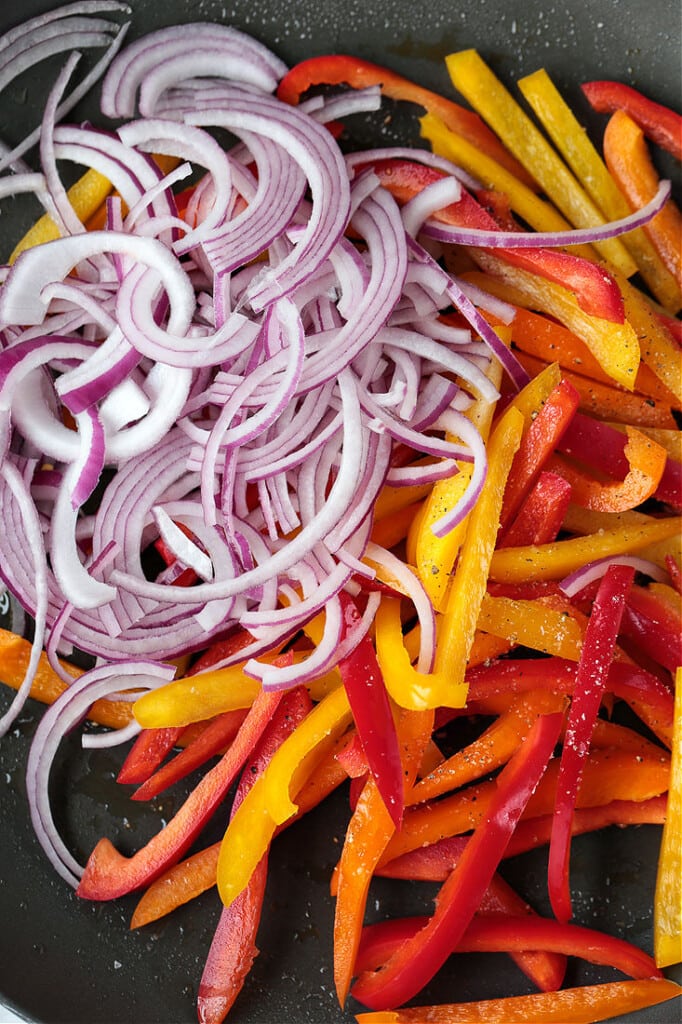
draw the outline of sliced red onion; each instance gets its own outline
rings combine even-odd
[[[407,234],[416,238],[426,221],[435,213],[453,203],[458,202],[462,194],[461,184],[456,177],[443,177],[426,187],[412,199],[405,204],[402,209],[402,217],[405,228]]]
[[[562,591],[570,598],[574,597],[589,584],[602,578],[609,566],[614,564],[628,566],[658,582],[666,582],[668,578],[667,573],[655,563],[642,557],[626,555],[608,557],[590,562],[562,579],[559,584]]]
[[[384,568],[397,580],[413,602],[420,624],[420,650],[417,665],[418,672],[428,673],[432,671],[435,655],[436,631],[435,612],[431,601],[421,581],[403,561],[386,549],[370,541],[366,550],[366,557]]]

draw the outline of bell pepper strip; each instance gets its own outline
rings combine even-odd
[[[180,859],[225,797],[233,781],[265,729],[281,699],[281,693],[260,693],[257,697],[233,743],[215,767],[206,773],[168,824],[131,858],[121,855],[107,838],[100,839],[90,856],[76,893],[85,899],[100,900],[111,899],[132,891],[152,881],[174,862]]]
[[[666,752],[662,750],[659,755],[649,756],[634,752],[609,749],[593,750],[585,767],[577,802],[578,808],[602,806],[616,800],[649,800],[666,792],[669,780],[670,762]],[[379,868],[401,855],[449,836],[455,836],[476,828],[486,818],[496,787],[495,782],[481,782],[435,801],[406,809],[402,831],[391,839],[379,863]],[[559,763],[557,758],[551,764],[524,812],[524,818],[536,818],[554,813]]]
[[[563,716],[556,713],[538,717],[527,737],[497,778],[484,824],[474,832],[459,863],[442,887],[437,898],[436,909],[428,924],[411,939],[402,944],[380,972],[366,972],[359,977],[352,990],[354,997],[372,1009],[398,1005],[413,997],[438,970],[458,944],[478,907],[482,896],[488,887],[514,828],[529,798],[545,771],[559,735]]]
[[[671,580],[672,585],[679,594],[682,595],[682,571],[679,565],[675,561],[672,555],[666,555],[665,560],[667,570]]]
[[[338,667],[353,716],[358,736],[367,759],[367,764],[396,829],[400,827],[404,805],[403,800],[403,778],[398,739],[391,705],[373,643],[366,634],[350,654],[339,662]],[[353,598],[342,593],[340,597],[342,606],[344,629],[350,632],[362,619]]]
[[[20,636],[4,629],[0,629],[0,681],[13,689],[17,689],[24,679],[31,653],[31,643]],[[40,656],[29,696],[34,699],[46,704],[52,704],[63,693],[67,686],[63,679],[56,673],[50,664],[44,651]],[[88,711],[89,720],[113,729],[123,728],[133,720],[132,701],[114,701],[106,699],[97,700]],[[75,678],[81,675],[83,670],[66,662],[61,662],[62,667]]]
[[[538,197],[533,189],[525,185],[521,180],[458,133],[449,129],[442,119],[430,111],[420,119],[421,134],[430,144],[435,153],[450,160],[467,171],[479,181],[485,189],[493,190],[506,197],[512,210],[536,231],[559,231],[570,230],[571,225],[555,208],[552,204]],[[590,246],[579,245],[570,247],[572,254],[590,258],[594,256],[594,251]]]
[[[476,147],[491,156],[528,185],[532,185],[532,179],[476,114],[453,101],[420,86],[389,69],[353,56],[337,54],[312,57],[297,64],[280,80],[277,91],[278,98],[292,105],[298,104],[305,93],[313,87],[347,84],[356,90],[378,85],[383,95],[397,101],[407,101],[435,113],[450,127],[464,136]]]
[[[463,707],[466,701],[466,685],[451,680],[445,672],[422,673],[413,667],[410,656],[405,646],[403,639],[399,599],[385,598],[380,602],[375,619],[376,654],[387,692],[399,707],[418,711],[443,706]]]
[[[267,851],[261,859],[246,888],[228,908],[223,908],[207,958],[200,982],[197,1002],[198,1018],[206,1024],[221,1024],[238,996],[258,950],[255,944],[260,921],[267,878],[267,866],[268,856]],[[263,772],[277,749],[311,710],[312,703],[304,687],[297,687],[284,696],[262,737],[255,752],[245,767],[238,784],[231,812],[232,817],[258,776]]]
[[[571,484],[573,500],[578,504],[589,509],[604,512],[620,512],[633,509],[655,494],[664,472],[668,455],[661,446],[633,427],[627,426],[627,439],[623,451],[628,463],[628,470],[624,479],[603,481],[590,476],[558,455],[549,459],[549,466],[552,471],[564,477]]]
[[[480,778],[506,763],[528,734],[532,726],[539,716],[564,710],[565,702],[563,696],[541,691],[535,691],[516,696],[508,711],[495,720],[477,739],[441,763],[437,768],[414,785],[408,794],[407,801],[409,805],[417,804],[460,787]]]
[[[499,549],[492,555],[489,574],[491,579],[503,582],[520,582],[526,580],[559,579],[590,561],[614,555],[637,552],[656,542],[679,536],[682,525],[682,519],[677,516],[602,530],[594,534],[561,540],[548,544]]]
[[[604,80],[582,83],[581,88],[592,108],[599,113],[614,113],[618,110],[623,110],[635,122],[649,139],[669,152],[678,160],[682,160],[682,116],[669,108],[648,98],[638,91],[624,83]]]
[[[531,488],[516,516],[508,527],[498,538],[497,547],[509,547],[550,543],[555,540],[561,529],[571,497],[571,486],[564,478],[543,470]]]
[[[137,737],[125,759],[117,777],[118,782],[124,784],[140,784],[146,782],[177,743],[185,728],[183,727],[159,729],[145,729]]]
[[[636,639],[638,645],[646,654],[673,674],[682,663],[682,621],[678,610],[670,608],[653,594],[649,588],[634,586],[631,590],[626,601],[622,628],[625,635]]]
[[[349,702],[344,688],[339,686],[322,700],[277,751],[261,778],[257,780],[229,824],[221,845],[218,867],[218,888],[224,904],[228,906],[246,886],[252,873],[269,844],[278,827],[296,814],[297,806],[292,802],[291,793],[297,793],[338,739],[346,730],[352,718]]]
[[[675,715],[671,761],[670,788],[667,812],[659,855],[654,904],[654,955],[658,967],[665,967],[682,962],[682,668],[677,668],[675,682]]]
[[[555,608],[543,603],[543,599],[526,600],[500,596],[496,598],[487,593],[483,599],[477,625],[479,629],[546,654],[578,660],[583,640],[583,630],[582,625],[569,602],[561,601],[562,607]]]
[[[610,172],[633,209],[642,203],[650,200],[660,185],[658,175],[650,156],[641,128],[622,110],[617,110],[610,118],[604,133],[603,145],[605,159]],[[682,287],[682,259],[679,240],[682,233],[682,215],[673,200],[669,199],[661,211],[643,228],[670,272]]]
[[[445,59],[447,69],[454,86],[477,111],[518,160],[532,175],[552,202],[575,227],[587,227],[605,223],[602,214],[535,125],[474,49],[448,55]],[[619,239],[610,239],[606,242],[595,243],[595,248],[628,278],[637,271],[636,265]]]
[[[631,212],[629,206],[583,127],[550,78],[545,69],[540,69],[518,80],[517,86],[561,155],[607,220],[612,221],[625,217]],[[661,260],[643,230],[639,228],[619,237],[635,261],[646,283],[661,304],[674,314],[682,304],[682,296],[678,285]]]
[[[395,831],[395,823],[387,811],[375,780],[371,775],[363,788],[351,817],[335,877],[336,897],[334,928],[334,979],[340,1006],[344,1005],[349,990],[361,935],[367,897],[375,866]],[[402,710],[399,717],[398,728],[403,758],[402,763],[406,788],[413,783],[425,749],[433,729],[433,711],[414,712]]]
[[[370,538],[372,542],[387,549],[391,549],[401,541],[405,539],[416,515],[421,507],[419,503],[415,502],[405,506],[394,513],[375,520],[373,524]]]
[[[528,305],[555,318],[583,341],[609,376],[628,391],[633,391],[641,354],[637,336],[629,322],[618,323],[593,314],[586,314],[571,292],[566,287],[506,262],[490,251],[471,247],[469,251],[479,267],[504,283],[514,288],[514,302],[519,305]]]
[[[260,691],[261,682],[244,675],[243,663],[227,668],[211,670],[177,680],[144,695],[153,698],[149,701],[141,698],[134,705],[134,715],[139,724],[146,728],[181,726],[204,720],[226,712],[250,707]]]
[[[565,989],[557,992],[543,993],[464,1003],[414,1007],[393,1011],[368,1012],[356,1015],[357,1024],[467,1024],[564,1024],[591,1024],[659,1004],[680,997],[682,988],[674,982],[667,979],[646,979],[634,981],[620,981],[597,985]]]
[[[514,458],[505,490],[500,517],[500,527],[503,532],[518,511],[525,496],[555,449],[572,420],[580,402],[579,392],[564,378],[551,392],[525,432]]]
[[[582,413],[604,420],[616,420],[629,425],[671,428],[675,422],[670,406],[652,398],[635,393],[625,393],[617,387],[604,384],[568,370],[564,370],[563,375],[577,391],[580,397],[579,407]],[[518,352],[517,357],[520,364],[529,373],[541,371],[545,363],[523,352]]]
[[[548,873],[548,889],[552,908],[558,920],[566,923],[572,915],[569,881],[569,870],[571,823],[584,766],[590,752],[591,736],[607,681],[626,600],[634,578],[634,570],[628,566],[612,564],[608,568],[599,586],[587,627],[577,672],[562,751],[557,788],[557,799],[550,843]]]
[[[211,758],[220,753],[234,740],[247,714],[246,710],[241,709],[233,711],[225,712],[213,719],[197,737],[170,761],[161,767],[145,781],[140,786],[131,796],[133,800],[142,801],[151,799],[198,768]]]
[[[680,350],[680,344],[672,330],[663,323],[656,308],[631,282],[614,272],[614,276],[620,288],[625,307],[626,317],[635,331],[639,340],[642,360],[675,396],[678,409],[682,401],[682,354]]]
[[[452,582],[447,608],[439,623],[435,667],[436,673],[446,673],[454,685],[462,685],[470,651],[473,643],[477,620],[485,591],[488,567],[493,556],[504,490],[513,459],[520,443],[524,420],[522,414],[513,406],[505,411],[492,433],[488,447],[488,467],[486,479],[476,504],[468,517],[467,529]]]

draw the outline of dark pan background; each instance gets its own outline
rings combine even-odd
[[[252,32],[290,63],[320,52],[348,52],[383,63],[431,87],[450,92],[441,57],[452,50],[476,46],[507,84],[544,64],[590,130],[599,131],[605,120],[590,113],[577,85],[589,78],[618,78],[675,107],[681,100],[680,37],[682,22],[678,0],[567,0],[488,0],[416,3],[397,0],[311,0],[288,4],[278,0],[133,1],[131,39],[154,27],[193,20],[222,20]],[[26,1018],[49,1024],[184,1024],[196,1019],[195,995],[219,909],[215,893],[209,893],[162,922],[132,934],[127,928],[136,896],[108,905],[82,903],[53,873],[33,837],[25,800],[24,770],[28,745],[41,711],[32,703],[0,747],[0,996]],[[328,893],[329,876],[340,851],[348,809],[345,790],[276,841],[259,940],[260,954],[229,1020],[237,1024],[327,1024],[352,1020],[352,1009],[340,1011],[333,993],[331,950],[333,903]],[[627,830],[613,829],[575,840],[571,868],[577,922],[617,934],[651,950],[651,914],[660,828],[645,826]],[[66,841],[83,862],[100,835],[106,834],[130,854],[179,807],[184,794],[174,792],[145,807],[130,802],[114,781],[122,751],[82,752],[75,739],[64,744],[53,774],[55,815]],[[529,992],[525,978],[506,956],[453,957],[418,1001],[422,1004],[494,997]],[[57,63],[14,83],[0,99],[0,137],[15,142],[36,123]],[[368,919],[429,911],[435,886],[378,882],[369,894]],[[540,851],[504,863],[503,872],[543,914],[549,912],[544,881],[545,853]],[[390,110],[390,121],[354,127],[359,139],[417,140],[412,110]],[[0,210],[0,249],[5,255],[36,213],[10,200]],[[55,5],[41,0],[0,6],[0,30]],[[669,1024],[681,1020],[679,1002],[619,1018],[623,1021]],[[616,980],[614,972],[571,961],[567,985]],[[207,841],[217,840],[226,821],[218,815]],[[79,115],[96,117],[96,103],[84,105]],[[3,625],[11,627],[13,611],[4,607]]]

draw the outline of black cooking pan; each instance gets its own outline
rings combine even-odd
[[[552,0],[432,0],[423,4],[398,0],[316,0],[287,4],[277,0],[132,0],[131,39],[155,27],[193,20],[223,20],[253,33],[290,63],[320,52],[346,52],[383,63],[431,88],[450,92],[441,57],[453,50],[475,46],[507,83],[544,65],[591,131],[604,122],[589,111],[577,85],[582,79],[620,78],[672,107],[681,104],[680,11],[678,0],[569,0],[558,5]],[[78,1024],[180,1024],[194,1020],[197,985],[220,907],[212,892],[165,920],[133,934],[127,930],[135,896],[107,906],[82,902],[53,873],[33,837],[27,810],[23,778],[28,745],[41,710],[30,703],[15,729],[0,745],[0,998],[33,1021]],[[328,892],[329,875],[339,853],[347,812],[347,794],[343,791],[276,841],[259,944],[261,952],[229,1019],[236,1024],[325,1024],[352,1019],[352,1007],[342,1013],[334,999],[331,965],[333,904]],[[622,936],[651,951],[651,914],[660,828],[646,826],[624,830],[613,829],[575,839],[571,863],[577,921]],[[184,794],[160,797],[151,807],[131,804],[114,781],[121,752],[81,752],[75,739],[61,750],[53,775],[55,814],[63,836],[82,862],[102,833],[110,836],[125,853],[135,850],[174,812]],[[527,993],[526,980],[506,956],[454,957],[419,999],[419,1003],[456,1001]],[[0,136],[15,142],[38,120],[51,67],[13,85],[0,104]],[[392,914],[429,912],[434,887],[406,883],[376,883],[367,908],[373,920]],[[504,873],[542,913],[549,913],[545,887],[545,853],[539,851],[505,863]],[[2,248],[5,255],[32,217],[11,201],[0,212]],[[54,5],[47,0],[27,0],[1,5],[0,30]],[[417,139],[413,111],[392,111],[389,125],[381,123],[381,139]],[[567,985],[615,980],[615,973],[576,962],[570,964]],[[620,1019],[661,1024],[679,1020],[680,1008],[667,1004]],[[23,629],[21,618],[5,607],[3,624]],[[218,838],[226,822],[217,820],[208,841]],[[80,116],[95,116],[95,103],[83,106]],[[376,137],[377,123],[367,130]]]

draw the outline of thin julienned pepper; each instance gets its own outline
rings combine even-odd
[[[267,851],[261,859],[246,888],[229,908],[223,908],[201,978],[197,1000],[198,1017],[202,1024],[221,1024],[240,992],[245,978],[258,952],[255,942],[262,911],[267,875]],[[312,703],[304,687],[298,687],[285,694],[251,759],[246,764],[238,785],[231,811],[232,817],[259,775],[263,772],[277,749],[311,710]]]
[[[454,86],[478,112],[514,155],[532,175],[555,205],[575,227],[588,227],[605,222],[601,213],[539,130],[474,49],[448,55],[445,59],[447,69]],[[595,243],[595,249],[628,277],[636,272],[637,267],[620,240],[612,239],[607,242]]]
[[[281,693],[259,693],[235,740],[216,766],[203,777],[168,824],[131,858],[120,854],[109,840],[104,838],[99,841],[89,858],[76,893],[82,897],[95,900],[111,899],[139,888],[149,883],[183,855],[222,801],[239,771],[255,746],[281,700]]]
[[[117,782],[124,784],[141,784],[147,781],[178,741],[183,732],[185,727],[173,727],[161,729],[146,729],[141,732],[133,744],[117,776]]]
[[[665,560],[667,570],[674,588],[682,596],[682,571],[672,555],[666,555]]]
[[[566,989],[558,992],[536,994],[457,1004],[409,1008],[400,1010],[364,1013],[356,1015],[357,1024],[481,1024],[595,1024],[614,1015],[626,1014],[679,997],[682,990],[677,984],[667,979],[648,980],[612,982],[600,985]]]
[[[352,56],[336,54],[313,57],[296,64],[280,81],[277,92],[279,99],[296,106],[305,93],[314,86],[347,84],[358,90],[378,85],[384,95],[394,100],[410,102],[436,114],[452,129],[459,132],[484,153],[488,153],[528,185],[532,185],[532,180],[524,169],[510,154],[476,114],[454,102],[414,83],[389,69]]]
[[[406,537],[414,519],[420,508],[420,503],[414,502],[399,509],[394,513],[375,520],[373,524],[370,538],[372,542],[387,549],[391,549]]]
[[[679,160],[682,160],[682,116],[669,108],[653,101],[625,83],[605,80],[582,83],[581,88],[592,108],[601,113],[613,113],[617,110],[624,110],[639,126],[649,139],[664,148]]]
[[[682,962],[682,668],[677,669],[675,681],[675,717],[672,748],[669,801],[659,856],[654,905],[654,952],[657,965],[663,967]]]
[[[561,529],[571,497],[571,486],[567,481],[551,472],[543,471],[531,488],[516,516],[505,531],[498,536],[497,548],[550,543],[555,540]]]
[[[206,728],[182,751],[146,779],[131,796],[133,800],[142,801],[151,799],[198,768],[211,758],[220,753],[234,740],[247,714],[247,710],[239,709],[225,712],[206,724]]]
[[[134,714],[137,721],[145,728],[180,726],[207,719],[231,710],[236,710],[251,707],[262,686],[259,681],[245,675],[243,669],[245,662],[228,668],[210,670],[179,679],[146,694],[134,704]]]
[[[518,80],[517,85],[561,155],[606,218],[610,221],[625,217],[631,212],[627,202],[609,173],[603,160],[570,107],[564,100],[544,69],[540,69],[532,74]],[[682,304],[682,295],[676,282],[658,256],[643,229],[639,228],[619,237],[632,256],[649,288],[660,303],[674,314]]]
[[[489,575],[491,579],[503,582],[520,582],[526,580],[560,579],[587,563],[607,556],[637,552],[658,541],[679,537],[682,521],[680,516],[663,519],[653,519],[611,529],[604,529],[594,534],[562,540],[547,544],[498,549],[492,556]]]
[[[477,619],[485,591],[487,572],[494,550],[504,490],[514,455],[520,443],[524,420],[518,409],[511,407],[503,414],[493,432],[488,447],[488,468],[487,477],[477,502],[468,518],[467,530],[452,583],[447,608],[439,623],[435,668],[437,673],[448,673],[454,685],[462,684],[475,632]]]
[[[505,490],[500,517],[500,529],[504,531],[518,511],[522,502],[571,422],[578,407],[580,399],[579,392],[563,377],[559,384],[553,389],[525,432],[514,458]]]
[[[553,910],[558,920],[566,922],[572,915],[569,878],[571,823],[584,766],[590,754],[590,741],[605,688],[626,600],[634,578],[634,570],[628,566],[610,564],[601,582],[594,601],[581,652],[561,756],[554,819],[550,844],[548,872],[548,890]]]
[[[433,917],[415,937],[402,945],[380,972],[367,972],[359,977],[352,991],[355,998],[374,1009],[398,1005],[413,997],[438,970],[458,944],[491,881],[508,841],[528,799],[544,773],[558,737],[563,717],[558,713],[538,717],[525,741],[498,776],[484,825],[474,832],[458,865],[441,888]]]
[[[387,812],[374,780],[370,775],[361,792],[348,827],[338,867],[335,873],[336,901],[334,928],[334,979],[339,1002],[343,1006],[347,997],[354,971],[355,960],[361,935],[367,897],[375,866],[395,831],[395,824]],[[412,786],[424,752],[433,730],[433,711],[417,712],[402,710],[399,715],[398,730],[403,756],[402,763],[406,786]]]
[[[620,108],[610,118],[604,133],[603,145],[605,158],[608,168],[633,209],[649,201],[655,195],[659,185],[659,177],[652,161],[641,128]],[[682,234],[682,218],[679,209],[673,200],[669,199],[661,211],[643,227],[668,269],[682,288],[682,256],[680,252],[680,238]]]
[[[350,706],[358,736],[367,760],[367,764],[390,816],[396,827],[400,827],[404,807],[403,780],[399,743],[390,700],[384,682],[374,646],[369,636],[365,635],[349,655],[340,661],[338,667]],[[350,632],[362,619],[353,598],[343,593],[340,596],[345,631]]]
[[[678,610],[670,608],[649,589],[633,585],[626,602],[622,629],[624,634],[636,640],[639,648],[673,674],[682,663],[682,619]]]
[[[661,446],[633,427],[627,426],[627,440],[622,451],[628,463],[628,469],[624,479],[603,481],[587,474],[559,456],[553,456],[549,461],[549,468],[566,479],[571,485],[573,500],[578,504],[589,509],[604,512],[620,512],[634,509],[656,493],[667,463],[667,454]]]
[[[477,625],[479,629],[546,654],[577,660],[582,646],[583,636],[582,624],[569,602],[561,599],[556,602],[559,607],[554,607],[542,598],[529,600],[486,594],[483,599]]]

